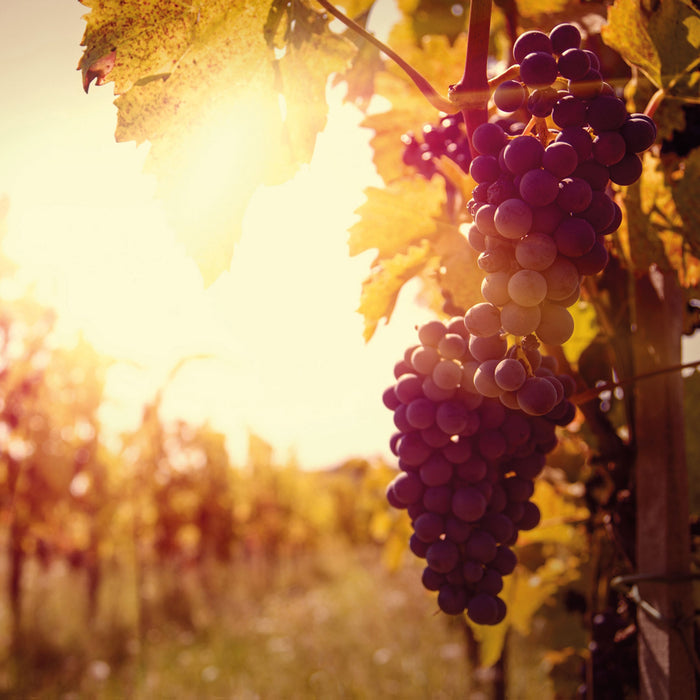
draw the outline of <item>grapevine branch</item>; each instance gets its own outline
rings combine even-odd
[[[700,361],[696,361],[688,363],[679,364],[640,374],[633,377],[617,381],[608,382],[574,395],[571,400],[578,405],[588,402],[598,397],[600,393],[631,384],[641,380],[646,379],[665,374],[692,368],[696,368],[700,365]]]
[[[421,73],[416,70],[389,47],[351,19],[327,0],[317,0],[326,10],[353,31],[380,50],[398,65],[410,78],[433,107],[440,111],[452,113],[458,109],[455,104],[440,94]]]

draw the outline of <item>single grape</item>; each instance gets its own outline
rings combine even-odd
[[[582,38],[580,32],[576,26],[570,23],[560,23],[549,32],[549,36],[552,48],[552,52],[558,55],[562,54],[569,49],[578,49],[581,43]]]
[[[584,99],[591,99],[600,95],[603,89],[603,80],[602,76],[598,70],[592,67],[582,78],[568,81],[568,89],[570,93],[577,97]],[[587,52],[590,60],[593,52]]]
[[[464,319],[465,325],[472,336],[483,337],[492,336],[498,333],[501,327],[500,311],[496,306],[488,302],[483,302],[473,305],[466,313]]]
[[[406,418],[413,428],[418,429],[422,429],[427,428],[435,422],[436,404],[432,401],[423,397],[412,400],[407,406],[406,413]]]
[[[513,302],[522,306],[535,306],[542,302],[546,296],[547,292],[547,283],[545,278],[539,272],[527,269],[523,269],[513,274],[508,283],[508,291]]]
[[[472,523],[477,521],[485,514],[488,503],[485,497],[477,488],[469,486],[457,489],[453,495],[452,502],[452,513],[463,521]]]
[[[568,127],[582,127],[586,121],[586,102],[582,99],[570,94],[566,94],[557,101],[553,107],[552,112],[552,121],[561,129]]]
[[[435,416],[435,422],[442,431],[449,435],[455,435],[460,433],[466,428],[470,421],[470,413],[461,401],[444,401],[437,408]]]
[[[398,399],[403,403],[408,404],[413,400],[422,396],[422,379],[418,376],[414,374],[403,374],[398,379],[395,386],[395,392]]]
[[[596,234],[592,226],[584,219],[572,216],[566,220],[565,218],[554,233],[554,239],[560,253],[569,257],[576,257],[586,253],[594,246],[596,239]]]
[[[552,42],[548,35],[541,31],[537,30],[531,30],[525,32],[518,37],[514,43],[513,48],[513,58],[516,63],[521,63],[524,58],[529,54],[533,52],[539,52],[552,53]]]
[[[519,193],[523,200],[532,207],[541,207],[546,206],[554,202],[557,198],[559,191],[559,179],[547,170],[536,168],[522,174],[519,185]]]
[[[541,309],[541,321],[537,328],[536,333],[542,342],[549,345],[562,345],[573,335],[574,325],[573,318],[567,309],[559,304],[545,303]]]
[[[529,231],[532,224],[532,211],[528,205],[520,199],[512,198],[500,203],[497,208],[493,218],[493,222],[497,232],[505,238],[512,239],[517,239],[524,235]]]
[[[488,563],[494,559],[497,553],[497,542],[494,536],[490,533],[484,530],[474,530],[465,545],[465,554],[468,559],[474,560],[483,563]]]
[[[517,564],[517,556],[508,546],[500,545],[495,557],[489,564],[490,567],[498,571],[503,575],[509,575],[514,571]]]
[[[597,233],[599,233],[606,229],[613,221],[615,214],[615,206],[613,201],[605,192],[597,191],[593,191],[591,201],[588,207],[579,213],[580,217],[588,221]]]
[[[447,331],[445,325],[440,321],[435,320],[424,323],[418,330],[418,335],[420,342],[424,345],[437,346],[440,341]]]
[[[446,573],[452,570],[456,566],[459,561],[460,555],[457,546],[452,542],[448,540],[437,540],[431,544],[426,553],[426,559],[429,567],[434,570],[440,573]]]
[[[620,161],[624,156],[626,152],[626,144],[624,139],[620,133],[615,131],[606,131],[597,135],[593,141],[592,148],[592,156],[596,161],[605,166],[610,166]]]
[[[429,567],[425,567],[422,574],[421,580],[423,587],[430,591],[439,591],[441,587],[445,585],[446,580],[444,574],[439,573]]]
[[[589,125],[598,133],[604,131],[615,131],[619,130],[628,118],[628,114],[625,105],[624,101],[615,96],[604,95],[601,95],[589,101],[586,110],[586,114]]]
[[[625,186],[631,185],[641,177],[643,166],[639,156],[634,153],[627,153],[622,159],[609,167],[608,169],[611,181],[618,185]]]
[[[557,62],[558,72],[565,78],[569,80],[580,80],[584,78],[590,69],[590,60],[586,52],[577,48],[569,48],[562,53]]]
[[[419,502],[422,498],[424,490],[423,484],[419,477],[413,473],[405,472],[401,472],[393,481],[391,486],[394,498],[404,506]]]
[[[468,602],[467,609],[467,613],[470,619],[477,624],[486,625],[491,625],[496,624],[499,616],[500,609],[495,596],[484,593],[478,593]]]
[[[512,335],[519,336],[525,336],[535,332],[541,320],[541,313],[538,305],[530,306],[522,306],[514,301],[510,301],[501,309],[501,317],[504,331]]]
[[[496,383],[502,390],[509,391],[517,391],[523,384],[527,376],[526,370],[521,362],[515,359],[507,358],[500,361],[497,365],[494,372],[494,379]]]
[[[657,132],[656,127],[653,121],[645,115],[635,113],[621,126],[620,132],[627,146],[627,150],[631,153],[640,153],[651,147],[655,141]]]
[[[514,80],[506,80],[495,88],[493,95],[494,103],[499,110],[510,113],[514,112],[523,106],[527,98],[527,90],[523,84]]]
[[[578,156],[576,150],[568,143],[555,141],[548,145],[545,149],[543,156],[542,163],[543,167],[555,176],[559,178],[564,178],[570,176],[574,171],[578,165]]]
[[[593,191],[590,185],[586,180],[576,177],[569,177],[560,181],[559,186],[559,192],[556,199],[556,203],[566,212],[577,213],[584,211],[592,202]]]
[[[490,183],[496,180],[499,176],[501,171],[496,158],[490,155],[477,155],[471,162],[469,172],[472,178],[478,183]]]
[[[424,512],[414,519],[413,525],[414,533],[421,542],[430,543],[437,541],[444,532],[445,524],[445,518],[440,514],[433,512]]]
[[[462,586],[453,585],[448,583],[442,586],[439,590],[437,600],[439,608],[445,613],[451,615],[461,615],[467,604],[467,595],[465,590]]]
[[[544,152],[544,148],[538,139],[532,136],[526,135],[516,136],[503,150],[503,157],[506,168],[512,173],[516,175],[520,175],[540,166]]]
[[[428,487],[440,486],[448,483],[452,477],[453,473],[453,465],[439,452],[435,452],[425,461],[420,465],[418,473],[423,484]]]
[[[507,136],[501,127],[491,122],[486,122],[477,126],[472,135],[472,144],[477,153],[485,155],[492,155],[496,156],[506,144],[507,140]]]
[[[398,444],[398,457],[409,466],[418,466],[428,459],[433,452],[432,448],[423,441],[419,432],[412,430],[406,433]]]
[[[507,347],[507,340],[499,334],[486,337],[471,336],[469,343],[469,350],[476,361],[481,362],[491,359],[502,359],[506,353]]]
[[[507,290],[507,286],[510,276],[507,272],[500,271],[488,274],[483,279],[481,285],[481,294],[484,299],[494,305],[498,306],[502,306],[511,300]],[[517,259],[518,249],[516,245],[516,257]],[[556,256],[556,245],[552,243],[553,244]],[[531,235],[542,235],[540,234],[528,234]],[[520,263],[523,267],[527,266]]]
[[[557,247],[552,237],[543,233],[537,233],[533,232],[523,237],[516,243],[515,250],[515,258],[522,268],[529,270],[541,271],[549,267],[555,261],[557,254]],[[494,280],[494,284],[500,280]]]
[[[517,399],[521,410],[530,415],[544,415],[554,407],[556,399],[556,392],[553,386],[543,378],[534,376],[528,378],[517,393]]]
[[[527,108],[530,114],[535,117],[544,118],[548,117],[552,112],[554,106],[558,99],[558,92],[551,87],[544,87],[533,90],[527,100]]]
[[[457,360],[461,358],[467,349],[467,342],[465,337],[456,333],[450,333],[448,332],[441,340],[438,346],[438,350],[442,357],[446,359]]]

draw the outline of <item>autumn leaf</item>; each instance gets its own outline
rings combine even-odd
[[[678,96],[699,96],[699,82],[691,76],[700,64],[700,11],[688,0],[666,0],[653,4],[653,10],[640,0],[617,0],[608,10],[608,23],[601,31],[605,42],[619,53],[627,62],[640,68],[657,88],[663,88]]]
[[[360,305],[358,309],[365,319],[364,336],[366,342],[370,340],[381,320],[389,321],[403,285],[421,272],[431,259],[430,247],[427,241],[423,241],[420,245],[411,246],[406,253],[398,253],[390,258],[382,260],[381,264],[372,270],[368,278],[363,282]]]
[[[117,140],[151,144],[144,168],[158,179],[158,194],[166,203],[166,211],[188,253],[195,258],[207,284],[228,267],[249,198],[260,184],[275,184],[291,178],[301,164],[311,161],[317,134],[325,127],[327,116],[326,88],[328,76],[345,70],[356,49],[350,41],[327,30],[328,17],[299,2],[256,0],[249,2],[215,0],[196,6],[174,0],[82,0],[92,11],[87,14],[83,44],[86,48],[79,64],[86,89],[94,78],[98,84],[114,83],[118,111]]]

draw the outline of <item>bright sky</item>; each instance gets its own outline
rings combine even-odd
[[[289,184],[257,193],[246,216],[243,239],[236,249],[231,270],[205,291],[194,262],[184,254],[153,195],[154,181],[140,173],[146,149],[113,142],[116,116],[111,85],[84,93],[77,67],[86,9],[77,2],[26,0],[0,4],[0,192],[11,196],[9,230],[5,252],[19,264],[22,278],[37,285],[37,297],[58,310],[62,335],[68,343],[80,329],[98,350],[119,360],[108,376],[104,423],[112,433],[136,426],[143,406],[182,356],[206,354],[212,357],[187,363],[165,393],[164,416],[209,421],[228,435],[234,461],[244,460],[248,427],[275,445],[280,460],[293,451],[304,468],[328,466],[353,455],[388,454],[387,441],[393,429],[391,416],[381,403],[381,392],[392,380],[392,366],[415,337],[414,325],[430,318],[426,311],[414,308],[407,293],[389,327],[381,327],[367,346],[362,339],[362,320],[355,310],[371,256],[352,259],[347,255],[347,234],[366,184],[378,184],[370,164],[369,133],[357,127],[358,112],[350,107],[338,108],[319,142],[314,164]]]

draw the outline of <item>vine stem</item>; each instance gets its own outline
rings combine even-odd
[[[460,109],[464,117],[470,149],[473,155],[472,135],[475,129],[488,120],[488,102],[490,95],[490,87],[488,77],[488,64],[492,0],[471,0],[469,11],[467,33],[467,45],[464,72],[460,81],[449,88],[449,97]]]
[[[459,109],[451,100],[444,97],[434,88],[426,78],[389,47],[351,19],[327,0],[316,0],[326,10],[349,28],[384,53],[402,69],[426,98],[430,104],[438,110],[448,113],[453,113]]]
[[[700,360],[688,363],[675,365],[639,374],[633,377],[614,382],[608,382],[582,392],[576,394],[571,398],[575,404],[580,405],[598,397],[600,393],[631,384],[638,381],[674,372],[681,371],[685,369],[696,368],[700,366]]]

